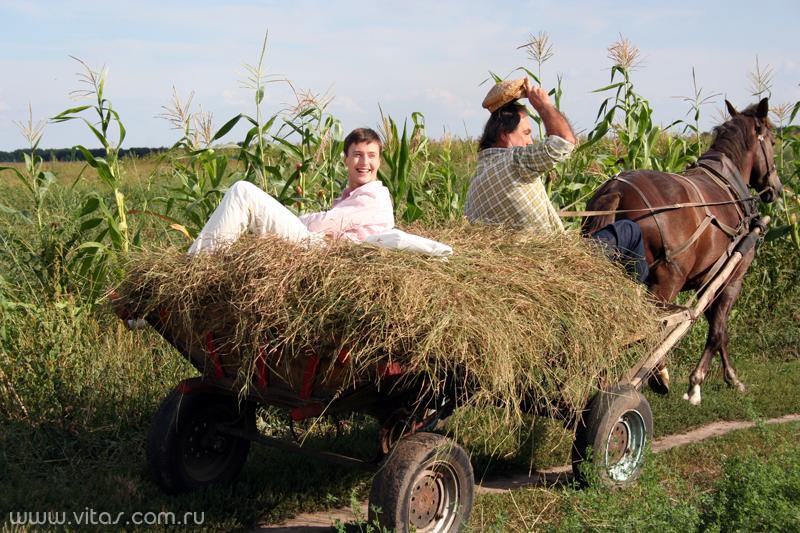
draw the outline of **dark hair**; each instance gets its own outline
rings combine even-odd
[[[351,145],[359,143],[377,143],[379,147],[379,153],[382,152],[383,145],[379,135],[373,130],[369,128],[356,128],[347,135],[344,140],[344,148],[343,148],[345,156],[346,156]]]
[[[479,151],[496,146],[500,138],[501,134],[508,134],[514,131],[517,127],[521,118],[521,114],[526,112],[525,106],[515,102],[511,102],[504,105],[492,113],[485,126],[483,133],[479,142]]]

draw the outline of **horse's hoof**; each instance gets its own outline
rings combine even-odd
[[[696,385],[691,387],[689,391],[683,395],[683,399],[688,401],[691,405],[699,405],[701,402],[701,395],[699,386]]]
[[[729,387],[737,389],[740,392],[745,392],[745,387],[743,383],[739,381],[735,374],[725,375],[725,380]]]
[[[670,379],[668,370],[665,366],[659,369],[652,373],[648,381],[649,387],[656,393],[662,395],[668,394],[670,389]]]

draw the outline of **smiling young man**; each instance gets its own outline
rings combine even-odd
[[[391,196],[388,190],[377,178],[377,172],[380,166],[382,145],[379,135],[370,128],[357,128],[344,139],[344,159],[348,174],[348,185],[329,210],[297,216],[275,199],[251,183],[240,181],[232,185],[189,249],[189,254],[205,251],[212,251],[233,242],[245,233],[257,235],[277,234],[291,241],[319,242],[326,237],[335,239],[344,238],[360,243],[369,236],[385,232],[394,227],[394,217]]]

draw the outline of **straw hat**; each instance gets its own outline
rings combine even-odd
[[[512,80],[504,80],[494,85],[483,100],[482,106],[491,112],[495,111],[504,105],[525,96],[527,92],[528,83],[527,78]]]

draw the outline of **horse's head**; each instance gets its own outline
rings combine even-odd
[[[768,118],[769,107],[767,98],[763,98],[757,105],[750,106],[740,114],[727,99],[725,102],[732,119],[746,121],[744,125],[746,129],[743,133],[755,141],[749,144],[752,164],[749,179],[749,186],[759,192],[760,198],[763,202],[771,202],[781,194],[783,188],[774,161],[774,137],[772,125]]]

